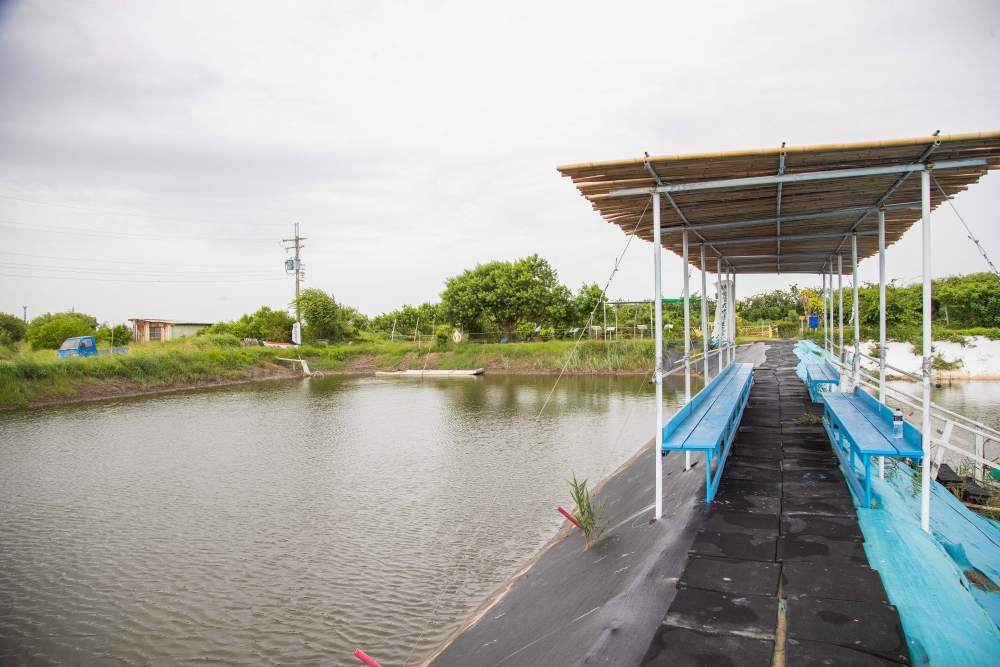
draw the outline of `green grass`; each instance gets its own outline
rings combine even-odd
[[[15,349],[0,348],[0,407],[26,406],[32,402],[74,398],[92,388],[124,382],[138,389],[159,389],[175,385],[238,379],[247,376],[253,368],[276,368],[278,351],[267,348],[245,348],[232,336],[204,336],[157,343],[131,344],[129,354],[86,358],[57,359],[54,350],[32,351],[24,343]]]
[[[368,341],[350,345],[326,346],[306,345],[296,350],[244,346],[230,335],[209,335],[155,343],[131,344],[129,354],[88,358],[57,359],[54,351],[32,351],[23,343],[13,349],[0,347],[0,408],[21,407],[41,402],[107,395],[116,387],[139,392],[249,378],[262,369],[273,369],[282,364],[276,358],[303,356],[313,369],[337,372],[370,372],[376,370],[487,368],[491,373],[558,373],[565,364],[569,373],[646,373],[652,368],[653,341],[582,341],[575,351],[573,341],[552,341],[540,343],[482,344],[425,343],[419,346],[409,342]]]
[[[308,360],[312,368],[341,370],[360,357],[369,358],[378,370],[400,370],[425,368],[432,369],[464,369],[487,368],[494,372],[527,373],[558,373],[565,363],[568,373],[644,373],[652,368],[654,345],[650,340],[632,340],[609,342],[584,340],[574,349],[573,341],[556,340],[538,343],[483,344],[453,343],[416,346],[412,343],[372,342],[326,348],[305,346],[301,350],[302,356]]]

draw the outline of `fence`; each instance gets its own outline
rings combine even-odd
[[[778,327],[770,325],[760,325],[756,326],[745,326],[737,327],[737,338],[761,338],[770,339],[778,337]]]

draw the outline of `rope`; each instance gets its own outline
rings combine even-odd
[[[632,404],[627,414],[620,431],[616,439],[605,463],[598,477],[599,480],[603,480],[605,471],[611,460],[616,450],[621,437],[622,436],[632,413],[637,402],[637,399],[642,390],[646,385],[646,379],[654,369],[652,369],[644,375],[634,396]]]
[[[931,176],[941,193],[963,225],[968,233],[968,238],[973,241],[979,251],[989,266],[991,271],[1000,279],[1000,273],[989,258],[985,250],[978,239],[973,235],[972,231],[958,212],[952,201],[947,195],[933,174]]]
[[[522,443],[507,469],[501,482],[497,487],[486,510],[478,524],[448,582],[438,597],[432,610],[406,658],[404,666],[408,665],[414,651],[425,633],[427,628],[436,615],[440,604],[455,580],[470,551],[487,519],[491,516],[492,510],[504,488],[507,484],[514,469],[518,464],[529,442],[529,438],[538,423],[576,351],[587,328],[584,328],[575,342],[542,406],[528,430]],[[631,233],[620,257],[616,259],[614,268],[601,294],[601,298],[594,307],[587,321],[588,328],[593,320],[595,313],[617,272],[621,261],[624,257],[649,206],[650,198]]]

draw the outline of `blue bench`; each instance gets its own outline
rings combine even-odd
[[[807,378],[806,380],[813,402],[823,402],[820,397],[821,385],[839,385],[840,381],[840,373],[825,359],[822,363],[806,364],[805,368]]]
[[[714,498],[730,448],[746,405],[753,382],[753,364],[732,363],[728,366],[686,405],[682,408],[664,425],[662,449],[664,455],[670,451],[705,452],[706,500],[711,502]]]
[[[923,456],[920,431],[905,421],[903,438],[893,438],[893,411],[862,390],[856,393],[824,393],[824,425],[844,469],[846,478],[864,508],[871,508],[871,457],[878,456],[913,459],[917,463]],[[864,476],[862,481],[855,466],[855,458],[860,458]]]

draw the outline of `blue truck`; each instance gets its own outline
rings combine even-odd
[[[57,352],[57,358],[82,357],[88,357],[112,354],[124,354],[128,353],[128,347],[122,347],[99,351],[97,348],[95,337],[91,336],[81,336],[66,339],[62,344]]]

